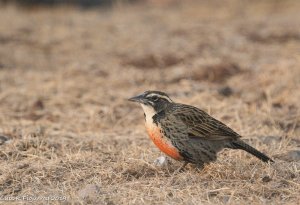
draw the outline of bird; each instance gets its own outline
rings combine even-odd
[[[194,164],[201,169],[206,164],[216,161],[218,152],[219,152],[225,148],[243,150],[253,155],[265,163],[274,162],[270,157],[259,151],[242,140],[240,135],[232,129],[220,121],[211,116],[203,110],[193,106],[174,102],[166,93],[159,91],[146,91],[143,93],[128,99],[130,101],[139,103],[144,111],[145,125],[147,133],[155,145],[166,155],[176,160],[184,162],[180,169],[181,170],[189,163]]]

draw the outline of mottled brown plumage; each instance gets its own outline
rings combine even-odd
[[[172,158],[201,166],[205,164],[216,160],[217,154],[220,151],[224,148],[241,149],[255,156],[265,162],[274,162],[269,157],[242,141],[240,135],[224,124],[212,117],[202,110],[189,105],[174,103],[165,93],[157,91],[147,91],[144,93],[129,100],[139,102],[142,106],[145,113],[145,117],[146,127],[149,135],[158,148]]]

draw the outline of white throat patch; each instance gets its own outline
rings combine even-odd
[[[153,122],[153,117],[156,113],[156,112],[153,107],[142,104],[140,104],[145,114],[145,118],[146,124],[151,125]]]

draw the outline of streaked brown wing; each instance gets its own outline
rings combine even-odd
[[[230,128],[221,122],[215,119],[209,115],[205,112],[195,107],[186,105],[178,104],[174,110],[173,110],[172,114],[175,118],[183,123],[186,127],[188,136],[194,138],[205,138],[209,140],[217,140],[232,139],[236,139],[241,136],[235,132]]]

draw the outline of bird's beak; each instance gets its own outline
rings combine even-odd
[[[140,95],[138,95],[130,98],[127,100],[134,102],[143,103],[145,99],[143,94]]]

